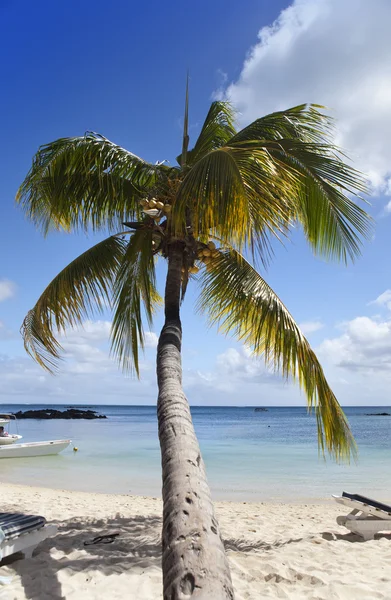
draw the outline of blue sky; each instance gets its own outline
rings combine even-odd
[[[1,204],[0,239],[0,402],[154,403],[156,392],[153,365],[156,335],[150,335],[141,382],[125,379],[108,357],[107,344],[110,314],[86,324],[84,331],[70,332],[64,343],[67,353],[61,376],[49,377],[26,356],[18,330],[25,314],[54,275],[95,241],[94,237],[54,234],[44,240],[13,203],[15,194],[39,145],[63,136],[81,135],[87,130],[97,131],[150,161],[166,159],[173,162],[180,149],[186,69],[190,69],[190,134],[193,142],[213,97],[229,98],[239,110],[241,126],[263,114],[306,101],[326,104],[338,120],[337,139],[352,157],[356,166],[368,174],[372,188],[370,213],[376,218],[375,237],[364,245],[362,258],[354,265],[328,264],[313,257],[298,231],[285,248],[279,247],[266,276],[309,337],[342,404],[390,404],[391,330],[390,253],[391,175],[390,122],[391,81],[388,62],[391,49],[387,27],[391,16],[391,5],[385,0],[375,0],[370,7],[366,2],[327,0],[302,0],[292,3],[249,0],[244,4],[231,1],[150,3],[113,2],[109,12],[107,3],[86,1],[82,3],[2,2],[0,6],[3,34],[0,43],[3,57],[1,111],[3,118],[2,129],[0,197]],[[196,404],[303,404],[304,399],[295,387],[266,372],[240,345],[207,329],[204,320],[193,313],[197,289],[190,290],[183,309],[184,339],[184,381],[190,401]],[[162,317],[158,316],[154,331],[157,335]]]

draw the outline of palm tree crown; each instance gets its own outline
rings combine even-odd
[[[81,137],[64,138],[40,147],[16,198],[28,216],[46,235],[51,229],[108,231],[111,235],[77,258],[54,278],[25,318],[23,332],[26,350],[46,369],[55,370],[62,349],[55,335],[66,327],[79,325],[94,309],[101,310],[109,302],[113,309],[112,350],[126,369],[138,371],[138,352],[144,341],[143,318],[151,325],[154,313],[161,300],[156,287],[155,269],[158,257],[167,258],[171,244],[179,242],[182,252],[182,300],[189,280],[197,279],[200,285],[198,308],[225,331],[232,333],[283,374],[297,378],[317,416],[320,446],[342,459],[354,451],[354,442],[342,411],[309,344],[285,306],[256,269],[270,260],[273,238],[284,240],[298,223],[316,255],[347,261],[359,254],[361,238],[368,234],[370,223],[368,216],[351,198],[366,189],[362,176],[349,165],[331,141],[331,122],[316,105],[302,105],[258,119],[240,131],[235,131],[233,107],[224,102],[213,102],[194,147],[189,150],[186,126],[182,153],[177,157],[178,166],[149,163],[98,134],[90,132]]]

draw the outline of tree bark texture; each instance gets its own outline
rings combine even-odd
[[[228,563],[214,511],[204,465],[195,433],[188,403],[182,388],[180,298],[183,252],[183,245],[179,241],[170,245],[165,297],[165,323],[159,339],[157,358],[157,372],[159,392],[158,401],[158,421],[162,460],[163,490],[163,525],[162,542],[163,590],[164,600],[234,600],[234,595]]]

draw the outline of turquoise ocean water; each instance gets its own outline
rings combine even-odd
[[[268,412],[255,412],[254,408],[212,407],[192,407],[192,413],[213,494],[216,499],[257,501],[268,500],[294,500],[326,497],[344,490],[391,500],[391,417],[365,416],[368,412],[391,412],[389,407],[350,407],[345,409],[359,448],[358,464],[338,465],[329,458],[325,461],[318,455],[315,418],[307,414],[305,408],[268,408]],[[157,434],[156,408],[152,406],[97,406],[93,408],[109,417],[104,420],[87,421],[83,420],[22,420],[17,423],[24,441],[72,438],[70,449],[56,456],[22,459],[0,459],[0,481],[67,489],[113,493],[126,493],[160,496],[160,455]],[[48,405],[0,405],[0,412],[15,412],[20,409],[44,408]],[[73,446],[78,446],[78,452],[73,452]]]

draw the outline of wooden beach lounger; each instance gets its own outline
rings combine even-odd
[[[31,557],[34,550],[39,543],[49,537],[56,535],[58,528],[54,525],[47,525],[45,517],[28,515],[20,513],[0,513],[0,560],[17,552],[22,552],[27,557]]]
[[[339,503],[353,510],[348,515],[337,517],[337,523],[348,528],[351,532],[360,536],[365,540],[373,539],[376,534],[380,532],[391,532],[391,506],[368,498],[357,494],[351,494],[343,492],[342,496],[332,496]]]

